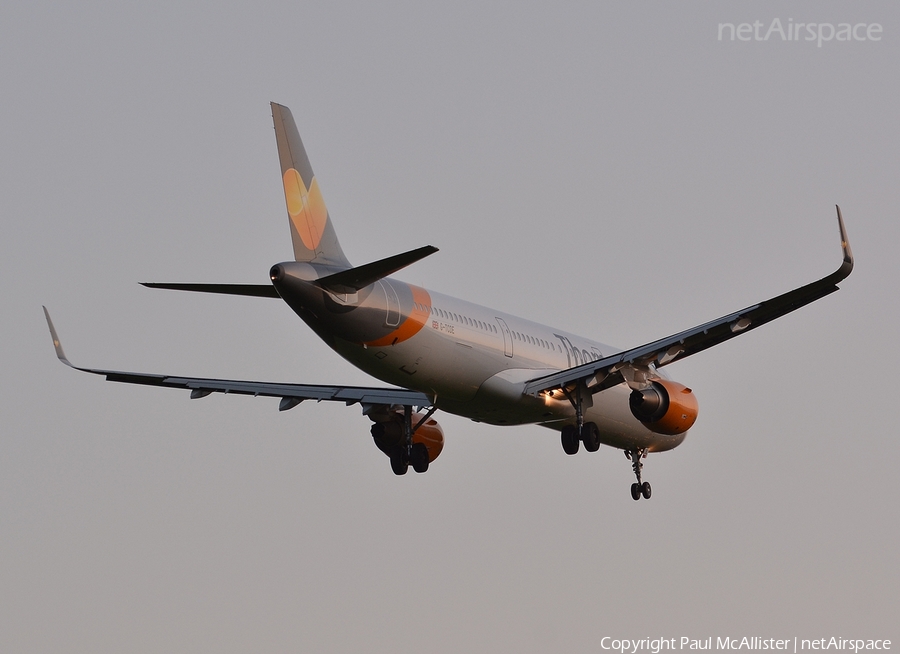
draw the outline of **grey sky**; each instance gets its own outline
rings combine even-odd
[[[32,2],[0,7],[0,194],[2,198],[0,362],[0,650],[14,652],[476,651],[598,652],[601,637],[717,636],[893,638],[900,645],[898,575],[897,303],[900,11],[896,3],[577,3],[446,3],[173,3]],[[648,457],[644,471],[655,492],[651,502],[630,500],[631,468],[619,450],[565,457],[555,433],[535,427],[501,429],[440,415],[447,445],[427,474],[395,478],[358,409],[307,403],[281,415],[274,400],[216,396],[190,402],[187,393],[116,385],[65,369],[55,360],[40,307],[47,304],[73,363],[118,369],[309,383],[372,383],[330,351],[279,301],[150,291],[137,281],[265,282],[269,266],[292,253],[268,101],[291,107],[347,257],[358,264],[430,243],[442,249],[398,277],[626,348],[672,333],[830,273],[841,261],[833,204],[842,206],[858,267],[838,294],[668,369],[700,399],[701,417],[681,448]],[[774,20],[880,23],[880,42],[719,42],[717,24]]]

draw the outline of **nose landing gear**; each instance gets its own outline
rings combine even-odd
[[[645,457],[647,453],[646,448],[640,448],[624,452],[625,456],[632,461],[632,467],[637,481],[631,485],[631,495],[634,500],[639,500],[642,496],[646,499],[651,498],[651,487],[648,481],[641,482],[641,470],[643,466],[641,459]]]

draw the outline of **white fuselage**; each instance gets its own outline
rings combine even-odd
[[[522,390],[526,381],[615,353],[616,348],[567,332],[445,295],[428,291],[431,303],[427,308],[427,319],[421,329],[410,338],[391,345],[362,345],[339,339],[332,344],[336,351],[356,366],[383,381],[435,395],[439,409],[478,421],[501,425],[536,424],[556,429],[575,422],[575,409],[561,393],[554,398],[525,395]],[[592,406],[585,407],[584,419],[598,425],[603,443],[624,449],[645,448],[651,451],[669,450],[683,441],[686,433],[671,436],[654,433],[633,416],[628,405],[630,390],[624,383],[592,396]]]

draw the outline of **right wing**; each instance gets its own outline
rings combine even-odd
[[[282,398],[278,409],[283,411],[294,407],[304,400],[329,401],[340,401],[347,405],[362,404],[364,411],[375,405],[401,405],[421,408],[434,406],[434,399],[423,393],[407,389],[347,386],[314,385],[185,377],[156,374],[103,370],[79,367],[72,364],[66,357],[47,309],[43,307],[57,356],[61,362],[77,370],[104,376],[109,381],[191,390],[191,399],[201,398],[215,392],[234,394]]]
[[[843,262],[835,272],[821,279],[773,298],[671,336],[606,357],[555,373],[530,380],[525,386],[524,393],[533,395],[565,388],[573,384],[585,383],[591,392],[595,393],[627,381],[645,382],[650,366],[661,367],[733,338],[793,311],[838,290],[836,284],[848,276],[853,268],[853,258],[840,210],[836,206],[843,253]]]

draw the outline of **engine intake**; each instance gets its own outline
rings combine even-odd
[[[649,429],[657,433],[672,435],[684,433],[695,423],[698,413],[698,403],[691,389],[679,383],[661,379],[656,379],[647,388],[640,390],[633,390],[629,399],[629,404],[632,414]]]

